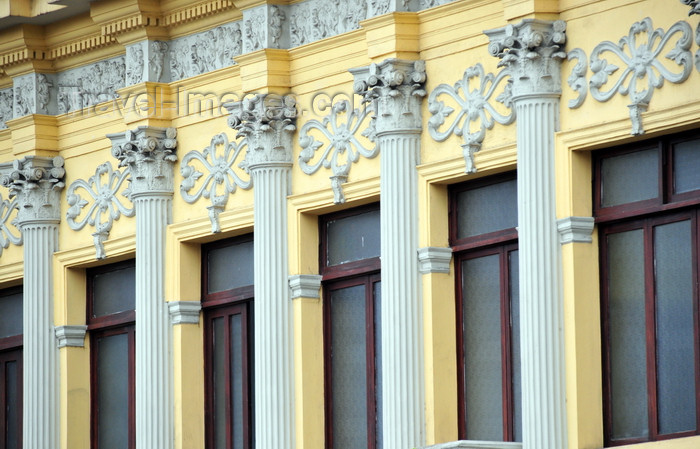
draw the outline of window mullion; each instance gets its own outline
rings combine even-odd
[[[7,438],[6,433],[7,429],[6,428],[7,418],[6,414],[7,406],[7,391],[6,376],[8,357],[4,354],[2,354],[0,360],[0,384],[2,387],[0,390],[0,423],[4,423],[0,427],[0,446],[4,448]]]
[[[503,427],[503,441],[513,441],[512,410],[512,371],[511,356],[510,308],[509,291],[508,285],[510,273],[508,259],[508,247],[503,247],[499,248],[500,272],[501,342],[502,374],[502,405]]]
[[[227,430],[225,433],[226,435],[226,442],[227,448],[232,448],[233,443],[232,412],[232,401],[231,378],[231,329],[230,322],[233,314],[228,312],[223,315],[224,333],[224,360],[225,410],[224,423]]]
[[[376,416],[375,367],[374,340],[374,302],[373,285],[368,275],[364,281],[365,289],[365,311],[366,353],[366,362],[368,369],[366,370],[367,384],[367,427],[368,449],[374,449],[376,440],[376,431],[375,424]]]
[[[698,210],[692,212],[691,221],[691,229],[693,230],[691,238],[692,249],[693,279],[693,298],[694,306],[693,308],[694,318],[695,366],[695,380],[696,402],[696,433],[700,432],[700,393],[700,363],[700,285],[700,275],[698,272],[700,265],[698,259],[698,246],[700,243],[698,237],[700,234],[700,221],[698,218]]]
[[[651,219],[646,219],[644,225],[645,283],[646,346],[647,364],[647,383],[649,440],[656,440],[658,436],[658,425],[656,377],[656,355],[655,294],[656,290],[655,269],[654,237],[653,226]]]

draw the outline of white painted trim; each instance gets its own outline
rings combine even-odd
[[[557,220],[557,227],[560,237],[560,244],[564,244],[576,242],[583,243],[592,243],[592,234],[594,227],[594,217],[581,217],[571,216]]]
[[[55,327],[55,332],[58,348],[69,347],[84,347],[84,339],[86,334],[87,326],[83,325],[64,325]]]
[[[198,301],[175,301],[168,303],[168,306],[171,323],[174,325],[181,324],[199,324],[200,319],[201,303]]]
[[[319,292],[321,284],[322,276],[318,275],[305,275],[295,275],[289,276],[289,284],[291,291],[291,299],[302,298],[320,298],[320,294]]]
[[[436,273],[450,273],[450,264],[452,257],[452,248],[434,247],[418,248],[419,271],[421,274]]]

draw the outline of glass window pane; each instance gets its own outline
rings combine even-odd
[[[658,226],[654,228],[654,239],[656,290],[656,322],[657,390],[659,433],[664,434],[692,430],[696,428],[694,344],[693,282],[690,220]]]
[[[129,435],[129,425],[128,412],[129,400],[128,375],[129,371],[128,356],[128,333],[97,338],[98,351],[97,360],[98,418],[98,449],[128,449]]]
[[[658,152],[656,148],[602,159],[601,174],[601,184],[602,206],[606,207],[655,198],[659,196],[659,187]]]
[[[108,272],[96,274],[92,277],[93,287],[93,316],[98,317],[125,311],[134,310],[135,306],[135,267],[131,266]]]
[[[522,442],[522,397],[521,374],[520,328],[519,299],[519,252],[516,250],[509,253],[509,263],[510,279],[509,283],[510,301],[511,323],[511,343],[512,365],[512,390],[513,412],[513,433],[514,441]]]
[[[329,266],[341,264],[353,261],[376,257],[380,256],[380,210],[376,210],[329,221],[327,225],[327,254]]]
[[[254,284],[254,263],[253,259],[254,249],[254,244],[253,240],[234,244],[228,246],[210,249],[208,252],[208,284],[207,288],[209,293],[219,292]]]
[[[212,320],[212,330],[213,348],[212,353],[213,375],[213,404],[214,442],[215,449],[226,449],[226,367],[226,351],[225,324],[223,317],[217,317]]]
[[[501,230],[517,227],[517,180],[511,180],[468,190],[458,193],[457,198],[458,217],[457,230],[458,238],[464,238]]]
[[[691,141],[676,143],[673,148],[674,193],[682,193],[700,189],[700,176],[697,175],[700,173],[700,139]]]
[[[607,239],[608,247],[609,308],[610,356],[612,408],[612,440],[618,439],[648,436],[646,357],[645,330],[644,251],[643,230],[639,229],[609,235]]]
[[[18,382],[21,377],[21,373],[18,368],[18,363],[15,361],[8,361],[5,366],[6,409],[6,430],[5,447],[8,449],[20,449],[19,440],[21,431],[19,424],[21,411],[19,407],[20,403],[21,391],[18,390]]]
[[[367,415],[367,390],[366,333],[365,329],[366,317],[365,285],[359,285],[332,291],[330,295],[331,307],[331,334],[332,404],[333,448],[340,449],[366,447],[368,442]]]
[[[230,329],[231,365],[230,369],[231,375],[231,393],[232,433],[233,449],[243,449],[244,445],[243,424],[243,364],[242,329],[241,314],[230,315]]]
[[[14,293],[0,294],[0,338],[23,334],[23,313],[22,309],[23,305],[23,295],[21,291],[15,291]]]
[[[464,343],[466,421],[467,439],[474,440],[503,441],[502,388],[501,321],[500,292],[500,256],[496,254],[464,261],[462,266],[463,296],[463,327]]]
[[[375,370],[375,387],[376,409],[376,449],[383,449],[383,419],[382,415],[383,411],[382,378],[382,356],[381,333],[381,281],[374,283],[374,330]]]

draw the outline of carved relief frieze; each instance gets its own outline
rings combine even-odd
[[[29,74],[18,77],[13,80],[14,94],[14,117],[20,117],[36,112],[36,88],[34,80],[34,74]]]
[[[109,59],[63,72],[58,73],[58,113],[60,114],[77,110],[105,101],[113,100],[119,97],[115,91],[125,86],[126,76],[126,63],[124,55]]]
[[[367,18],[367,7],[366,2],[344,2],[336,0],[330,2],[321,0],[310,0],[305,2],[297,3],[290,6],[290,14],[289,25],[291,46],[294,47],[347,32],[359,28],[359,21]],[[379,9],[386,7],[388,12],[389,2],[383,0],[375,1]]]
[[[204,32],[176,39],[170,42],[170,80],[175,81],[233,65],[233,58],[242,53],[242,35],[240,22],[233,22]]]
[[[106,257],[104,243],[108,238],[114,222],[122,216],[132,217],[136,214],[134,208],[123,203],[120,196],[130,201],[130,192],[127,181],[130,175],[128,168],[122,172],[114,170],[110,162],[105,162],[97,167],[95,174],[87,180],[79,179],[73,182],[68,188],[66,198],[69,207],[66,214],[68,226],[73,230],[78,231],[89,225],[96,228],[92,235],[96,252],[96,259],[102,259]],[[78,192],[82,190],[88,198],[84,198]]]
[[[248,11],[244,11],[244,13],[248,17],[244,19],[244,52],[250,52],[258,50],[266,47],[266,41],[267,23],[265,6]]]
[[[144,52],[142,46],[142,42],[126,47],[126,84],[127,86],[141,83],[144,79]]]
[[[692,30],[688,22],[680,21],[671,26],[666,33],[662,28],[654,29],[650,17],[632,25],[627,36],[623,36],[617,45],[610,41],[605,41],[597,45],[591,53],[590,60],[591,77],[587,80],[587,70],[585,66],[585,51],[576,48],[569,53],[569,60],[578,60],[568,79],[568,85],[580,95],[568,104],[570,108],[579,107],[585,100],[588,90],[595,100],[602,102],[607,101],[617,94],[628,96],[630,100],[629,109],[633,135],[643,134],[642,113],[647,110],[655,89],[661,88],[665,81],[677,84],[686,81],[692,70],[693,59],[690,49],[692,41]],[[660,59],[661,55],[671,63],[665,63]]]
[[[163,41],[154,41],[149,43],[150,45],[149,68],[149,79],[155,82],[161,82],[164,71],[165,62],[165,58],[168,48],[168,44]]]
[[[6,121],[13,119],[13,100],[14,102],[13,88],[6,89],[0,90],[0,129],[7,129]]]
[[[491,73],[485,74],[482,64],[478,63],[466,69],[463,78],[453,85],[441,84],[432,91],[428,99],[428,107],[431,117],[428,122],[428,127],[431,137],[438,142],[443,142],[452,134],[463,137],[464,142],[462,146],[466,166],[465,173],[471,173],[477,172],[474,163],[474,153],[480,149],[486,134],[486,130],[491,130],[496,122],[505,125],[511,124],[515,119],[515,112],[512,106],[512,93],[507,70],[503,69],[496,75]],[[456,109],[445,102],[455,105],[458,111],[451,122],[444,130],[440,129]],[[491,102],[492,98],[503,105],[500,112]],[[493,98],[500,85],[502,88],[501,93]]]
[[[372,103],[365,103],[364,107],[353,109],[349,100],[341,100],[330,106],[328,115],[321,121],[314,119],[307,122],[302,126],[299,136],[299,142],[302,149],[299,156],[299,165],[302,171],[308,175],[314,174],[322,167],[332,169],[331,184],[334,195],[334,204],[340,204],[345,202],[342,185],[347,181],[351,165],[359,161],[360,157],[373,158],[379,153],[379,147],[375,142],[376,132],[374,128],[375,120],[373,116]],[[361,138],[357,135],[359,130],[364,124],[365,130],[360,134],[366,138]]]
[[[182,159],[180,166],[180,171],[183,178],[180,188],[181,195],[184,200],[191,204],[203,197],[212,203],[207,207],[212,226],[212,232],[217,233],[221,231],[218,217],[220,213],[224,211],[228,201],[229,195],[235,192],[238,187],[248,190],[251,186],[251,179],[242,161],[247,145],[246,139],[230,142],[226,133],[221,133],[212,137],[210,145],[202,150],[194,150],[187,153]]]

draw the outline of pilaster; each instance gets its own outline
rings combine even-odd
[[[399,449],[422,446],[425,440],[422,299],[419,280],[418,259],[418,182],[416,168],[420,153],[421,103],[425,93],[423,86],[426,78],[424,62],[388,59],[380,63],[351,70],[355,78],[354,91],[374,103],[378,144],[381,152],[380,179],[381,203],[381,259],[382,281],[381,345],[382,349],[383,449]]]
[[[521,356],[523,425],[523,449],[559,449],[567,447],[566,403],[561,256],[555,206],[554,136],[559,124],[559,106],[561,90],[560,63],[566,56],[563,48],[566,41],[565,23],[527,19],[516,25],[486,32],[490,39],[489,52],[501,59],[500,66],[505,66],[512,79],[512,90],[517,119],[518,187],[518,222],[520,269]]]
[[[173,416],[173,394],[171,332],[169,312],[164,293],[166,227],[170,223],[173,191],[173,173],[177,143],[175,130],[171,128],[140,127],[132,131],[108,135],[112,142],[112,153],[120,162],[120,166],[127,166],[131,176],[131,196],[136,212],[136,336],[136,432],[136,448],[147,448],[172,449],[174,437]]]
[[[254,326],[255,394],[255,440],[257,449],[294,448],[294,395],[292,329],[292,315],[288,271],[287,197],[289,190],[293,134],[296,128],[296,106],[293,97],[268,94],[255,96],[244,101],[226,105],[230,113],[229,124],[247,144],[247,154],[242,166],[250,172],[254,188],[254,270],[255,300]]]
[[[23,234],[24,244],[23,330],[23,447],[29,449],[40,448],[59,448],[58,350],[54,333],[53,306],[53,271],[52,262],[53,254],[58,248],[58,224],[60,220],[60,192],[64,185],[63,181],[65,174],[62,157],[50,158],[29,156],[13,162],[11,169],[5,172],[0,180],[0,184],[9,188],[11,197],[17,196],[18,206],[17,224]]]

